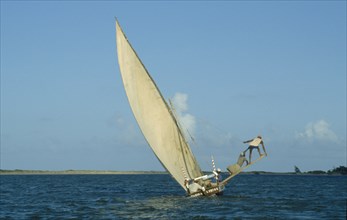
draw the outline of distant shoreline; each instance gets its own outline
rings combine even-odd
[[[64,170],[60,171],[38,170],[21,170],[15,169],[17,170],[0,170],[0,175],[141,175],[166,174],[170,174],[165,171],[120,171],[98,170]],[[255,171],[250,171],[246,172],[243,172],[239,175],[286,175],[309,176],[338,176],[342,174],[319,174],[305,173],[283,172],[275,172]],[[225,172],[224,175],[228,175]],[[211,173],[209,172],[203,172],[206,173]]]
[[[0,170],[0,175],[129,175],[150,174],[169,174],[165,171],[119,171],[99,170],[66,170],[58,171],[38,170]]]

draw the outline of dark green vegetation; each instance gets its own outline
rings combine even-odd
[[[294,166],[295,172],[297,174],[301,173],[300,169],[296,166]]]
[[[321,174],[338,175],[347,175],[347,167],[343,166],[340,166],[327,171],[320,170],[316,170],[305,172],[301,172],[299,168],[296,166],[294,166],[295,174]]]
[[[327,173],[330,174],[336,174],[347,175],[347,167],[343,166],[340,166],[331,170],[328,170]]]

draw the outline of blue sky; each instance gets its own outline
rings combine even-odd
[[[249,170],[292,171],[295,164],[303,171],[319,169],[327,170],[340,165],[346,166],[346,1],[270,1],[168,2],[66,1],[60,2],[26,1],[1,1],[1,169],[33,169],[54,170],[77,169],[110,170],[163,170],[144,139],[132,115],[121,80],[116,54],[114,16],[118,18],[128,38],[166,98],[173,98],[179,107],[182,122],[194,135],[193,151],[203,170],[209,170],[211,166],[210,158],[212,154],[218,166],[224,169],[235,162],[239,153],[246,147],[242,142],[259,134],[263,135],[269,156]]]

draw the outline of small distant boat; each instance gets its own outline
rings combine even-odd
[[[220,174],[220,169],[216,169],[212,157],[213,170],[210,175],[205,175],[202,171],[192,152],[181,128],[180,124],[172,106],[166,102],[158,87],[143,64],[128,40],[121,28],[118,21],[116,19],[116,37],[118,60],[123,83],[132,111],[141,130],[146,140],[156,156],[163,166],[186,192],[188,196],[209,196],[222,194],[226,184],[235,176],[243,170],[264,157],[260,157],[252,163],[233,172],[223,181],[219,180]]]

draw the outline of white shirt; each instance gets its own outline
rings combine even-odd
[[[257,137],[258,138],[253,139],[249,144],[251,146],[259,146],[259,145],[262,141],[262,139]]]

